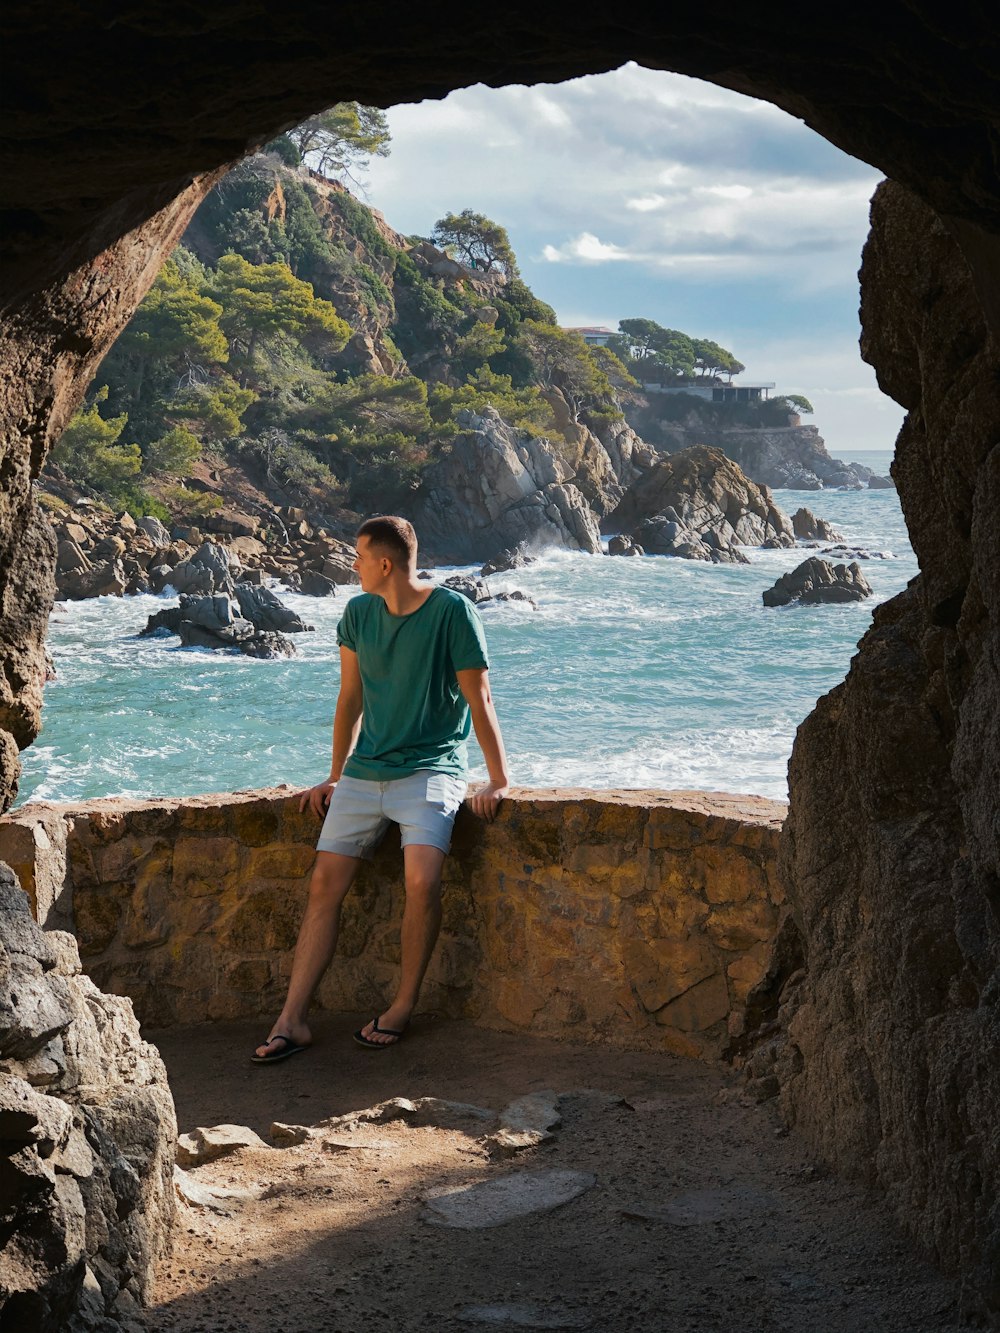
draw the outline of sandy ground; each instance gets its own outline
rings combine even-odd
[[[182,1204],[173,1255],[163,1267],[148,1320],[153,1333],[487,1333],[491,1329],[589,1329],[604,1333],[918,1333],[961,1329],[958,1287],[921,1260],[874,1202],[820,1168],[777,1120],[773,1106],[750,1105],[735,1074],[659,1054],[623,1052],[487,1032],[459,1023],[420,1018],[399,1048],[375,1054],[353,1046],[348,1036],[369,1014],[318,1021],[315,1049],[270,1068],[257,1068],[247,1058],[264,1030],[258,1025],[212,1025],[150,1033],[169,1067],[181,1133],[226,1122],[250,1126],[269,1144],[272,1121],[309,1125],[395,1098],[436,1097],[498,1110],[516,1098],[550,1088],[560,1094],[561,1126],[542,1145],[505,1158],[483,1146],[484,1124],[363,1123],[301,1146],[247,1148],[189,1171],[195,1182],[236,1192],[214,1211]],[[429,1223],[424,1199],[436,1190],[554,1168],[588,1172],[595,1181],[583,1194],[553,1211],[485,1229],[458,1230]]]

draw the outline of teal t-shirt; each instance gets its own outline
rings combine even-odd
[[[403,617],[390,614],[382,597],[366,593],[350,599],[337,629],[337,642],[357,654],[363,688],[363,714],[359,740],[343,771],[348,777],[378,781],[392,780],[423,769],[464,777],[467,770],[467,741],[470,731],[470,712],[456,680],[457,670],[489,668],[481,619],[469,599],[451,589],[436,587],[419,609]]]

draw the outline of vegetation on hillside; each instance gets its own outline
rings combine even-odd
[[[239,165],[208,195],[179,246],[96,375],[87,399],[51,456],[71,481],[133,512],[191,513],[208,502],[183,484],[200,458],[221,456],[236,462],[258,483],[321,509],[404,510],[430,464],[444,455],[466,416],[492,405],[509,424],[560,443],[567,421],[599,427],[622,415],[622,402],[639,382],[681,385],[736,375],[743,366],[727,349],[644,319],[627,319],[609,347],[589,347],[579,333],[558,327],[555,314],[523,281],[504,226],[468,208],[440,218],[429,239],[400,237],[334,177],[347,174],[390,145],[384,112],[344,102],[306,121]]]
[[[161,512],[199,503],[196,491],[185,493],[182,482],[200,456],[220,454],[240,463],[255,479],[297,498],[367,510],[404,506],[427,466],[447,450],[463,416],[491,405],[511,424],[559,440],[552,395],[564,397],[572,420],[617,413],[616,393],[633,381],[614,355],[557,326],[554,313],[522,281],[504,227],[470,210],[445,216],[434,228],[434,243],[398,237],[343,186],[320,175],[345,171],[371,153],[388,151],[384,113],[344,103],[301,125],[229,174],[205,201],[180,245],[96,375],[87,400],[54,452],[52,460],[71,480],[134,512]]]

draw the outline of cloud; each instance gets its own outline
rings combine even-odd
[[[772,379],[817,401],[823,389],[865,391],[824,401],[823,413],[853,403],[858,417],[874,417],[878,391],[857,350],[857,268],[868,225],[868,201],[879,176],[873,168],[844,154],[781,109],[696,80],[630,65],[611,73],[554,85],[468,88],[439,101],[391,108],[392,154],[371,164],[369,198],[402,233],[427,235],[442,214],[471,206],[507,227],[525,279],[566,324],[615,325],[620,318],[643,315],[732,347],[756,379]],[[780,341],[785,351],[771,374],[759,369]]]
[[[602,242],[595,234],[583,232],[560,247],[547,245],[543,248],[542,257],[547,262],[554,263],[565,262],[596,263],[627,260],[634,258],[619,246]]]

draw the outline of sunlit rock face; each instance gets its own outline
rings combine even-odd
[[[792,1022],[783,1099],[789,1115],[828,1159],[883,1186],[900,1216],[948,1266],[976,1273],[995,1303],[1000,1297],[1000,1145],[996,1131],[1000,1092],[1000,631],[1000,384],[998,347],[985,327],[963,258],[936,216],[903,188],[886,184],[877,192],[862,273],[863,354],[877,367],[882,386],[908,408],[893,470],[923,574],[905,592],[879,609],[845,683],[823,698],[799,731],[790,767],[791,799],[782,863],[804,934],[808,967],[804,1001]]]
[[[998,464],[993,362],[983,328],[1000,329],[1000,143],[995,90],[995,20],[981,4],[883,3],[862,26],[782,0],[761,9],[723,0],[709,12],[637,2],[619,17],[604,2],[576,6],[572,23],[542,6],[509,12],[439,5],[432,24],[418,7],[382,7],[377,24],[330,25],[327,5],[287,0],[277,20],[245,1],[200,9],[152,4],[98,23],[86,8],[57,1],[43,9],[17,2],[4,13],[12,56],[7,74],[0,269],[0,657],[0,807],[13,798],[18,750],[37,734],[41,652],[55,551],[43,547],[29,492],[48,446],[79,401],[94,367],[134,308],[219,168],[315,109],[347,97],[390,106],[470,84],[552,80],[613,68],[627,59],[708,79],[781,105],[848,152],[874,164],[924,202],[884,199],[867,262],[866,347],[887,389],[910,409],[896,477],[925,577],[880,614],[846,685],[826,699],[804,729],[792,763],[792,819],[785,862],[808,946],[811,994],[795,1032],[802,1068],[785,1097],[799,1125],[841,1167],[866,1171],[888,1188],[901,1220],[947,1261],[974,1269],[985,1284],[996,1263],[996,1036],[987,1019],[996,954],[998,753],[996,694]]]

